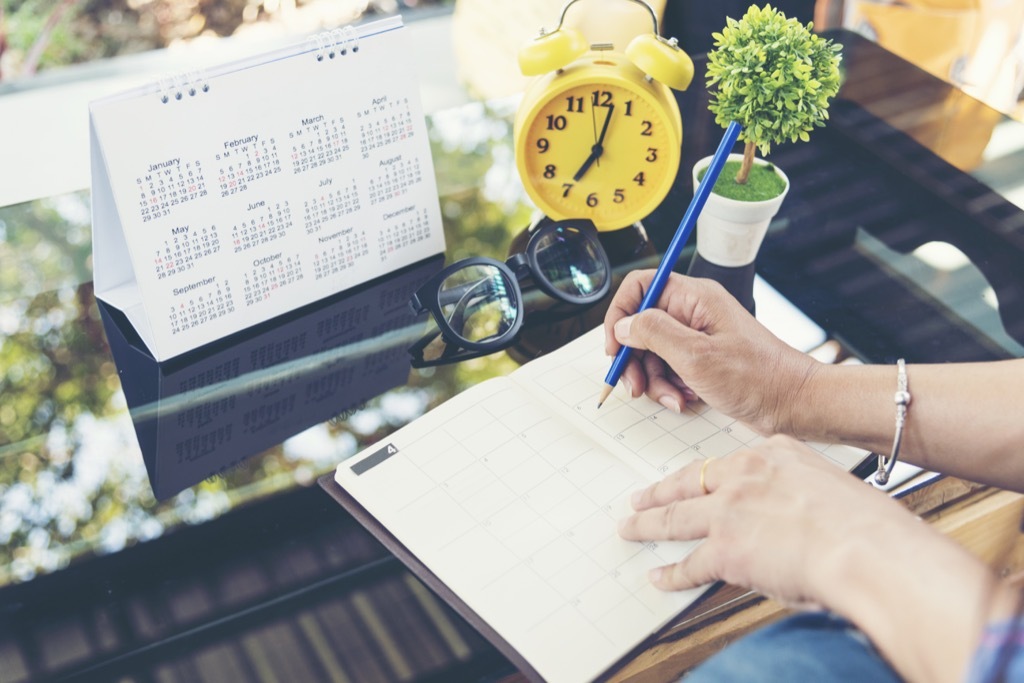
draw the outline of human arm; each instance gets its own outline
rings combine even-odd
[[[824,365],[783,343],[755,320],[715,282],[673,275],[656,307],[633,316],[654,271],[638,271],[628,275],[614,297],[605,320],[606,352],[613,354],[622,342],[640,350],[622,376],[634,395],[645,393],[674,410],[697,397],[764,434],[782,433],[809,440],[845,443],[881,453],[890,453],[894,433],[896,373],[894,366]],[[1015,407],[1024,403],[1024,359],[997,362],[908,366],[911,401],[902,441],[901,458],[926,468],[1016,490],[1024,490],[1024,460],[1017,451],[1024,440],[1024,423]]]
[[[753,588],[786,604],[818,604],[845,617],[859,626],[900,673],[909,681],[961,681],[984,622],[1012,611],[1013,596],[979,560],[907,512],[899,503],[857,480],[793,438],[775,436],[755,446],[709,462],[704,479],[708,494],[701,489],[701,461],[687,466],[635,496],[636,515],[624,521],[619,534],[631,540],[706,539],[688,558],[663,570],[653,583],[666,590],[684,589],[718,579]]]

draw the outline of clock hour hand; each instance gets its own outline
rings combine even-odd
[[[573,177],[574,181],[578,182],[592,165],[600,158],[604,151],[603,144],[614,109],[613,103],[607,106],[607,113],[600,133],[594,145],[592,146],[590,154]]]
[[[577,182],[580,181],[583,176],[600,155],[601,149],[596,143],[592,148],[591,154],[586,159],[578,170],[573,176],[573,180]]]

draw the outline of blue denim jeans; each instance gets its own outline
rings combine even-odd
[[[898,683],[902,680],[879,655],[866,636],[846,620],[824,613],[805,613],[783,619],[734,642],[683,677],[684,683],[719,683],[731,681],[746,683],[774,683],[804,681],[844,683]]]

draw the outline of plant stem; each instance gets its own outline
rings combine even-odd
[[[756,145],[751,141],[746,141],[744,148],[743,159],[739,170],[735,178],[735,182],[741,185],[746,184],[754,160]]]

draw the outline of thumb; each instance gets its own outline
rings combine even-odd
[[[703,333],[696,331],[682,323],[663,310],[655,307],[630,316],[624,317],[614,324],[615,339],[620,343],[638,350],[649,350],[664,360],[670,362],[681,355],[691,355],[693,345],[707,336]]]

